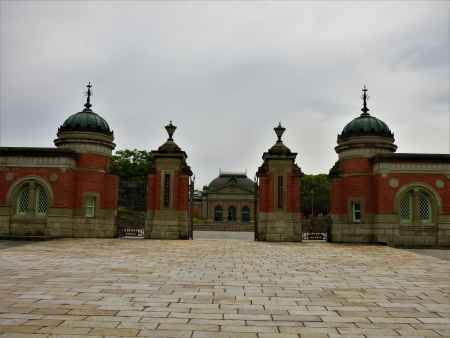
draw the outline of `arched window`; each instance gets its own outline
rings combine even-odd
[[[230,206],[228,209],[228,221],[236,221],[236,208],[234,206]]]
[[[421,188],[414,188],[410,189],[402,194],[399,201],[399,214],[400,222],[406,224],[426,224],[433,223],[433,211],[434,199],[431,194],[427,191]]]
[[[214,221],[223,221],[223,210],[222,206],[219,205],[214,208]]]
[[[20,214],[24,214],[29,210],[30,198],[29,193],[29,189],[28,185],[25,185],[19,192],[17,202],[17,213]]]
[[[27,183],[23,184],[17,194],[16,205],[16,213],[20,215],[29,214],[46,215],[49,205],[49,195],[47,191],[43,186],[32,181]]]
[[[248,223],[250,220],[250,211],[249,207],[245,206],[242,209],[242,222],[244,223]]]
[[[400,219],[402,223],[410,223],[412,220],[412,191],[409,191],[405,193],[403,197],[400,201],[399,209],[399,213]]]
[[[36,194],[36,205],[35,209],[38,214],[44,215],[47,213],[49,201],[48,200],[48,195],[47,191],[43,187],[38,185],[37,187]]]

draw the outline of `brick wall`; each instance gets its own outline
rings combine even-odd
[[[272,185],[273,177],[271,176],[263,176],[265,177],[260,177],[259,182],[259,188],[258,186],[259,192],[259,211],[262,212],[269,212],[273,210],[273,183]]]
[[[292,176],[288,176],[287,193],[287,211],[290,212],[299,212],[300,208],[300,177],[291,175]]]
[[[189,177],[185,175],[181,174],[177,174],[175,177],[176,184],[175,188],[176,202],[175,206],[176,210],[182,211],[183,210],[188,210],[188,204],[189,182]]]
[[[156,170],[154,174],[152,174],[148,175],[148,179],[147,202],[147,210],[159,210],[160,208],[160,202],[161,180],[161,175],[159,170]]]

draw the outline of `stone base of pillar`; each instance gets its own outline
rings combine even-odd
[[[189,221],[187,212],[177,211],[169,210],[171,211],[162,211],[148,212],[146,216],[144,237],[148,239],[158,239],[171,240],[188,239],[188,229]]]
[[[294,213],[276,212],[264,213],[260,212],[258,215],[258,223],[256,231],[258,240],[276,242],[297,242],[302,241],[302,234],[301,217],[300,213]]]

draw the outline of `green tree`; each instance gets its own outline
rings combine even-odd
[[[116,151],[112,158],[111,167],[111,173],[117,175],[121,178],[145,178],[148,174],[152,158],[151,154],[152,153],[148,151],[135,149],[131,150],[126,149]]]
[[[314,213],[314,215],[322,214],[324,215],[328,214],[330,201],[330,183],[329,178],[327,174],[319,174],[315,175],[304,175],[301,179],[301,206],[302,212],[305,216],[309,216]]]

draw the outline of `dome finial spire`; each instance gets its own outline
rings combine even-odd
[[[90,81],[87,86],[88,89],[86,93],[87,99],[87,100],[84,106],[85,106],[86,110],[91,110],[89,109],[93,106],[92,105],[90,102],[91,94],[92,96],[91,88],[92,86]]]
[[[367,93],[368,89],[367,89],[366,85],[364,85],[362,90],[363,92],[362,96],[363,102],[363,108],[361,110],[363,113],[360,115],[365,116],[369,115],[368,111],[370,110],[367,106],[367,101],[369,97],[368,98]]]

